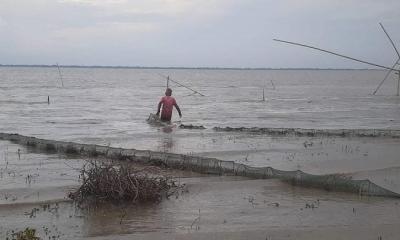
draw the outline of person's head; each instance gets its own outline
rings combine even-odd
[[[172,94],[172,89],[171,88],[167,88],[165,92],[166,97],[167,96],[171,96]]]

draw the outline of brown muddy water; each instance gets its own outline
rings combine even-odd
[[[169,174],[175,176],[178,182],[186,184],[186,191],[169,199],[165,199],[157,204],[134,204],[101,205],[88,209],[81,209],[67,199],[67,193],[79,185],[79,169],[86,159],[68,157],[57,154],[45,154],[5,141],[0,141],[1,160],[0,169],[0,240],[10,235],[12,231],[21,230],[27,227],[36,228],[43,239],[350,239],[398,239],[400,232],[400,199],[363,197],[353,194],[338,193],[295,187],[277,180],[256,180],[232,176],[213,176],[171,170]],[[374,177],[393,189],[398,189],[399,168],[368,171],[364,168],[355,167],[351,169],[364,169],[351,174],[356,178]],[[335,139],[341,143],[356,148],[355,143],[345,139]],[[375,139],[364,139],[364,144],[376,144]],[[384,145],[388,146],[387,142],[395,139],[385,139]],[[327,148],[316,147],[321,151],[327,151]],[[310,148],[303,148],[298,154]],[[318,142],[313,138],[308,141]],[[360,165],[356,160],[354,166]],[[338,161],[337,168],[342,164]]]
[[[391,76],[376,96],[370,95],[387,72],[376,70],[240,70],[77,68],[61,68],[65,86],[61,88],[57,68],[0,67],[0,132],[14,133],[48,139],[211,157],[243,163],[250,166],[271,167],[282,170],[299,170],[314,174],[342,173],[357,179],[367,179],[392,191],[400,193],[400,139],[387,137],[314,137],[274,136],[252,133],[214,132],[212,127],[246,127],[328,129],[400,129],[399,97],[393,96],[397,77]],[[367,197],[294,187],[276,180],[254,180],[229,176],[209,176],[190,173],[172,172],[183,183],[187,183],[187,191],[177,198],[166,199],[159,204],[139,205],[100,206],[90,211],[78,209],[66,197],[67,193],[79,185],[79,169],[85,159],[39,153],[5,141],[0,141],[0,239],[4,239],[13,230],[21,230],[27,227],[37,228],[42,239],[176,239],[400,239],[400,204],[398,199]],[[206,130],[191,130],[174,128],[169,131],[148,125],[145,120],[149,114],[155,112],[157,103],[164,91],[165,79],[159,75],[166,75],[205,94],[206,98],[195,95],[173,84],[174,94],[183,112],[182,124],[205,125]],[[263,89],[267,100],[261,101]]]

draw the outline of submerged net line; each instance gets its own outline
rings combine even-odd
[[[314,175],[303,172],[299,170],[295,171],[286,171],[275,169],[271,167],[253,167],[232,161],[227,161],[211,158],[170,153],[158,152],[146,150],[126,149],[90,144],[85,144],[62,141],[49,140],[9,133],[0,133],[0,139],[23,145],[49,153],[59,153],[70,154],[94,157],[103,157],[115,159],[157,165],[161,165],[176,169],[180,169],[209,174],[228,175],[233,175],[242,176],[259,179],[268,179],[273,178],[282,180],[298,186],[319,188],[331,191],[351,192],[361,195],[391,197],[400,198],[400,194],[391,191],[377,185],[369,180],[355,180],[340,174],[318,175]]]
[[[317,137],[319,136],[324,137],[322,136],[345,137],[385,137],[400,138],[400,130],[394,129],[316,129],[294,128],[272,128],[250,127],[217,127],[211,128],[217,132],[233,132],[256,133],[269,135],[282,136],[290,135],[299,136]],[[198,130],[207,129],[202,125],[189,125],[181,124],[178,128],[185,129],[200,129]]]
[[[249,127],[251,128],[243,127],[214,127],[213,130],[221,132],[240,132],[259,133],[271,135],[285,135],[308,136],[312,137],[317,136],[325,136],[348,137],[385,137],[400,138],[400,130],[392,129],[314,129],[292,128],[269,128]]]

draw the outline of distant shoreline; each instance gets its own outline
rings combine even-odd
[[[94,68],[127,69],[170,69],[177,70],[181,69],[194,70],[380,70],[382,69],[364,68],[253,68],[241,67],[243,68],[235,67],[158,67],[152,66],[154,67],[138,66],[112,66],[90,65],[59,65],[59,67],[66,68]],[[43,65],[37,64],[39,65],[19,64],[0,64],[0,67],[32,67],[39,68],[43,67],[52,68],[57,67],[57,65]]]

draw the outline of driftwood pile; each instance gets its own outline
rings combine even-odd
[[[118,162],[90,161],[81,169],[81,176],[82,184],[76,191],[69,194],[70,198],[80,203],[89,201],[102,202],[113,202],[128,201],[136,203],[137,202],[155,202],[159,201],[164,197],[169,197],[178,187],[172,178],[159,174],[155,174],[142,168],[140,169],[125,163]]]

